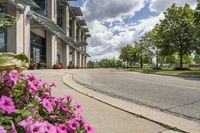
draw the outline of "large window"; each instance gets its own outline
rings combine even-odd
[[[65,11],[64,13],[64,7],[63,3],[62,3],[59,1],[57,1],[57,23],[62,29],[64,26],[64,15]]]
[[[48,2],[47,1],[49,0],[34,0],[34,2],[41,8],[33,8],[31,9],[38,13],[42,15],[47,16],[48,12]]]
[[[0,28],[0,52],[6,52],[7,50],[7,32],[6,28]],[[7,13],[7,4],[2,4],[1,2],[0,7],[0,13]]]
[[[31,56],[31,60],[36,63],[38,63],[42,62],[42,63],[46,62],[46,40],[38,35],[32,32],[31,33],[31,52],[30,50]]]

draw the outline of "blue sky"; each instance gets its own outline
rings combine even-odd
[[[174,3],[180,6],[186,3],[190,4],[191,8],[195,8],[196,4],[196,0],[126,0],[128,1],[120,0],[79,0],[76,2],[71,2],[71,5],[76,6],[81,6],[83,11],[92,37],[87,40],[89,45],[87,51],[91,56],[90,60],[99,60],[105,58],[114,58],[112,57],[118,58],[120,49],[127,44],[133,44],[133,42],[138,40],[144,33],[149,31],[153,28],[155,24],[159,23],[159,20],[163,18],[163,12],[168,8]]]

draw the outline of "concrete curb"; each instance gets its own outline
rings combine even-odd
[[[125,101],[115,98],[105,95],[87,88],[75,82],[72,77],[73,77],[73,73],[66,73],[62,78],[63,82],[70,87],[75,90],[83,94],[93,98],[97,100],[127,112],[144,118],[163,125],[171,129],[179,130],[179,131],[191,133],[199,133],[200,131],[200,124],[196,122],[179,117],[175,116],[165,113],[149,108],[144,106],[129,102]]]

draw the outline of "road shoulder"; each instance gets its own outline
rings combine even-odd
[[[102,102],[119,109],[138,116],[142,117],[142,118],[150,120],[157,123],[162,124],[162,125],[172,129],[176,129],[187,132],[192,132],[197,133],[195,132],[200,132],[200,127],[199,123],[175,116],[158,111],[150,108],[139,105],[132,103],[124,101],[108,96],[104,95],[89,89],[75,82],[72,78],[72,77],[74,73],[66,73],[63,77],[63,82],[75,90],[83,94]]]

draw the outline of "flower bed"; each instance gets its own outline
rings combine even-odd
[[[78,103],[72,104],[72,96],[56,97],[52,96],[52,89],[56,87],[54,83],[49,84],[40,80],[32,74],[23,75],[14,70],[12,71],[7,71],[1,72],[0,83],[0,133],[94,133],[94,129],[86,122],[81,114],[82,110],[82,106]]]

